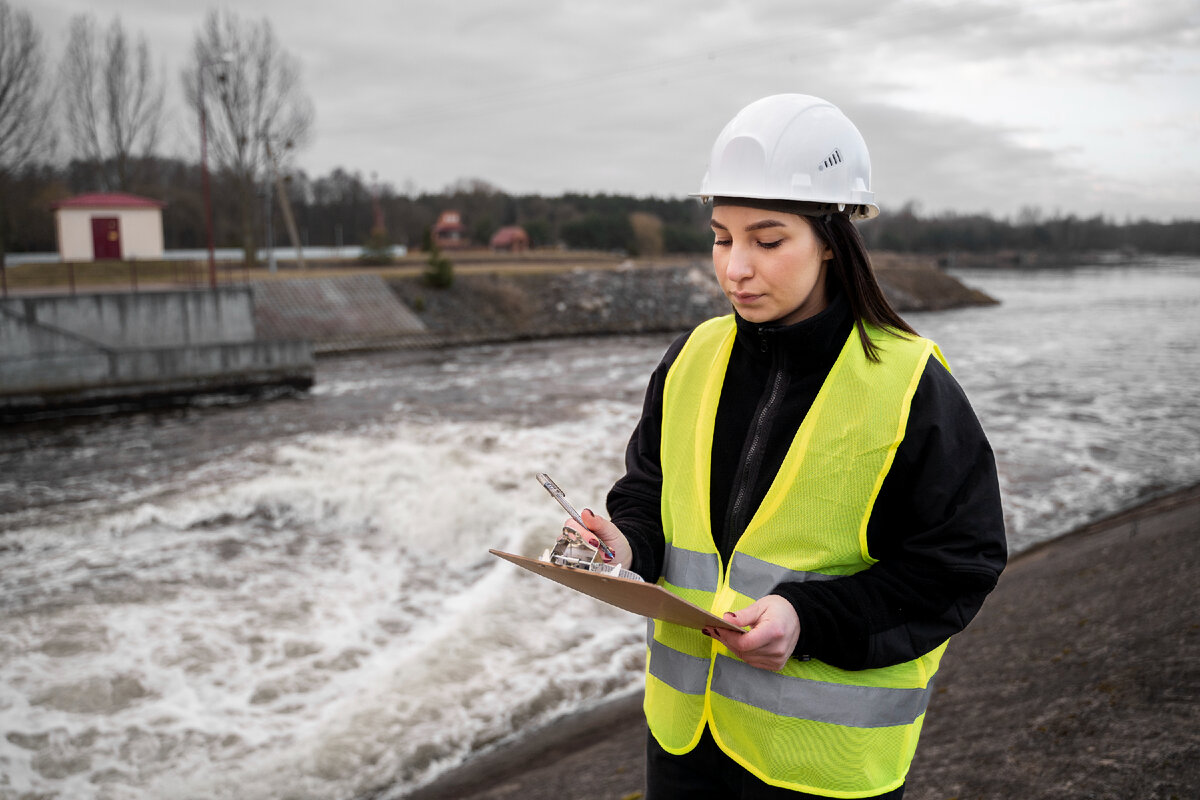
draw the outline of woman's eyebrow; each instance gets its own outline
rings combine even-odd
[[[785,223],[779,220],[773,219],[766,219],[752,224],[744,228],[745,232],[751,232],[764,229],[776,227],[786,227]],[[718,221],[714,219],[710,221],[711,227],[725,231],[729,229]]]
[[[750,232],[763,229],[775,227],[786,227],[785,223],[779,220],[773,219],[767,219],[751,224],[745,228],[745,232]]]

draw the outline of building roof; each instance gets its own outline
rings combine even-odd
[[[509,246],[516,241],[523,241],[528,243],[529,238],[527,233],[521,226],[506,226],[499,229],[492,237],[490,241],[490,246],[495,247]]]
[[[459,212],[451,209],[441,212],[437,221],[433,226],[434,234],[438,233],[458,231],[466,231],[466,225],[462,222]]]
[[[164,202],[145,197],[124,193],[90,193],[67,198],[52,205],[52,209],[71,208],[103,208],[107,209],[126,208],[161,208],[165,206]]]

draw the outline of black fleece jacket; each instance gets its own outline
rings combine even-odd
[[[905,435],[872,510],[867,532],[869,554],[879,562],[856,574],[830,580],[778,584],[773,591],[794,605],[802,627],[795,657],[813,657],[844,669],[864,669],[898,664],[924,654],[965,627],[979,609],[1007,561],[1004,525],[994,459],[989,443],[961,388],[936,358],[930,358],[914,395]],[[839,295],[820,314],[791,326],[758,325],[737,317],[737,335],[719,402],[713,441],[711,512],[715,544],[725,563],[769,488],[798,429],[849,334],[857,335],[846,301]],[[629,540],[634,554],[633,569],[653,583],[661,574],[665,542],[660,511],[661,485],[660,445],[664,379],[690,333],[674,341],[650,379],[642,417],[628,444],[625,473],[606,498],[610,515]]]

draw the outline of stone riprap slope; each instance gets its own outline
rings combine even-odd
[[[728,313],[730,304],[722,294],[707,262],[697,261],[689,264],[633,266],[625,265],[612,269],[579,269],[561,272],[460,274],[450,289],[432,289],[418,277],[391,278],[389,286],[423,323],[431,337],[449,343],[528,338],[685,330],[712,316]],[[936,310],[996,302],[937,269],[914,259],[879,259],[878,276],[886,294],[899,311]]]

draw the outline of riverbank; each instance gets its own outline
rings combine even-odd
[[[563,268],[543,263],[540,269],[469,272],[459,275],[450,288],[433,290],[417,275],[388,277],[387,285],[425,327],[425,335],[413,339],[426,344],[460,344],[550,337],[684,331],[711,317],[729,313],[730,305],[712,274],[711,263],[700,258],[639,262],[628,261]],[[996,300],[938,269],[929,259],[882,252],[874,257],[877,279],[890,302],[900,313],[996,304]]]
[[[978,617],[952,643],[942,664],[917,757],[909,776],[907,800],[980,799],[1026,797],[1086,797],[1095,800],[1192,797],[1200,781],[1200,597],[1200,483],[1088,525],[1015,556]],[[450,772],[430,786],[406,796],[411,800],[583,800],[639,798],[643,787],[645,726],[636,695],[561,721]]]

